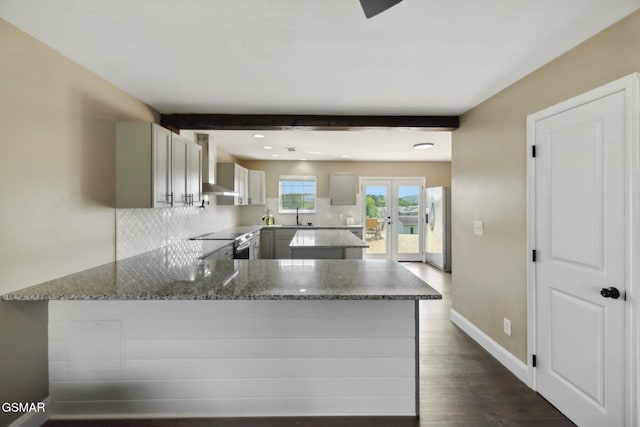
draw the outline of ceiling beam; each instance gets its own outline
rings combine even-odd
[[[348,130],[391,129],[433,131],[451,131],[457,129],[459,125],[459,116],[372,116],[350,115],[280,115],[258,114],[161,114],[161,125],[176,130],[184,129],[199,130]]]

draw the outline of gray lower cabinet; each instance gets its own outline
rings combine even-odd
[[[289,245],[295,234],[298,229],[280,229],[276,230],[274,247],[274,259],[290,259],[291,257],[290,249]]]
[[[262,229],[260,233],[260,259],[274,259],[274,252],[275,230],[269,229]]]
[[[208,255],[204,260],[233,260],[233,243],[229,243],[228,245]]]
[[[362,239],[363,234],[363,230],[362,228],[359,228],[355,229],[350,229],[351,232],[359,238]]]
[[[262,229],[260,233],[260,259],[291,259],[291,253],[289,245],[295,234],[298,228],[267,228]],[[348,259],[358,259],[362,258],[362,249],[356,249],[356,253],[352,253],[349,250]],[[348,228],[354,235],[361,239],[363,235],[363,228]],[[303,227],[303,229],[313,229],[309,227]]]
[[[230,244],[222,248],[218,251],[218,259],[221,260],[233,260],[233,243]]]

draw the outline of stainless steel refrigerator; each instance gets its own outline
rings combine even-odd
[[[425,218],[426,225],[424,253],[425,251],[425,261],[447,272],[451,271],[451,236],[450,213],[451,207],[449,193],[449,189],[445,187],[433,187],[425,189],[425,205],[426,209]]]

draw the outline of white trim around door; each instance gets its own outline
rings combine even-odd
[[[624,427],[640,426],[640,415],[637,410],[640,405],[640,311],[640,115],[640,95],[639,72],[627,76],[531,115],[527,117],[527,259],[528,381],[530,387],[537,391],[536,370],[532,365],[532,359],[536,352],[536,321],[536,297],[537,293],[536,270],[532,257],[533,252],[536,248],[536,163],[533,154],[536,137],[535,131],[536,123],[568,110],[600,99],[616,93],[624,93],[624,124],[625,212],[626,233],[625,254],[626,301],[624,328],[624,359],[626,383],[624,385]]]

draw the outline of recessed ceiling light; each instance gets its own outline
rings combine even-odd
[[[268,150],[273,148],[274,147],[268,146],[264,146],[263,148]]]
[[[304,158],[299,159],[302,161],[306,161],[308,159]]]
[[[347,158],[350,156],[346,155],[341,155],[342,158]]]
[[[262,134],[254,134],[253,137],[256,138],[263,138],[266,136]]]
[[[428,149],[434,147],[434,143],[426,142],[424,143],[418,143],[413,145],[413,148],[416,149]]]
[[[278,157],[278,155],[276,154],[272,154],[272,157]]]

